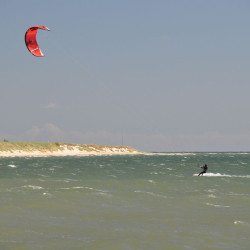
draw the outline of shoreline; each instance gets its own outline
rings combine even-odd
[[[81,150],[76,146],[74,146],[69,149],[65,147],[62,149],[52,151],[48,150],[34,150],[28,151],[22,150],[4,151],[0,151],[0,158],[5,157],[50,157],[55,156],[59,157],[70,156],[90,156],[121,155],[133,155],[144,154],[146,153],[135,150],[129,150],[126,148],[122,148],[110,147],[104,148],[101,150]]]
[[[37,151],[25,151],[21,150],[11,151],[0,151],[0,158],[17,157],[56,157],[77,156],[116,156],[121,155],[119,156],[126,155],[137,155],[154,156],[152,155],[163,156],[163,155],[172,156],[195,155],[195,153],[177,153],[179,152],[172,153],[174,152],[168,153],[155,153],[135,151],[121,150],[117,150],[113,151],[109,149],[110,150],[94,151],[84,151],[76,149],[68,150],[67,148],[66,150],[50,151],[43,151],[45,152]]]
[[[132,155],[143,154],[145,153],[138,150],[128,146],[113,146],[90,144],[78,144],[68,143],[50,142],[46,143],[42,142],[10,142],[6,140],[0,142],[0,158],[3,157],[38,157],[61,156],[89,156],[94,155],[92,156],[111,155]]]
[[[151,156],[156,155],[160,156],[162,155],[173,156],[194,155],[198,154],[194,152],[143,152],[128,146],[113,146],[90,144],[83,144],[61,143],[49,143],[27,142],[14,142],[4,141],[0,143],[0,158],[7,157],[51,157],[80,156],[103,156],[126,155],[145,155]]]

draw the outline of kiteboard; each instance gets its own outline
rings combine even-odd
[[[214,174],[212,173],[205,173],[202,175],[202,174],[199,176],[199,174],[194,174],[191,176],[196,176],[200,177],[201,176],[214,176]]]

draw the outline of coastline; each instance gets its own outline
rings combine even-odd
[[[143,154],[145,153],[136,150],[132,150],[125,147],[105,147],[100,150],[82,150],[77,146],[72,146],[70,149],[65,146],[61,146],[61,149],[51,151],[46,149],[40,150],[32,150],[30,151],[22,150],[0,151],[0,157],[40,157],[61,156],[92,156],[117,155],[130,155]]]
[[[9,157],[54,157],[79,156],[105,156],[126,155],[163,155],[173,156],[180,155],[178,156],[189,155],[196,155],[193,153],[153,153],[136,151],[120,150],[111,150],[109,149],[101,151],[83,151],[76,148],[75,149],[69,150],[68,149],[55,151],[25,151],[21,150],[11,151],[0,151],[0,158]]]
[[[163,153],[151,152],[143,152],[128,146],[112,146],[89,144],[83,144],[61,143],[47,143],[25,142],[12,142],[4,141],[0,143],[0,158],[5,157],[51,157],[55,156],[59,157],[70,156],[102,156],[125,155],[166,155],[170,156],[175,155],[194,155],[194,153],[168,152]]]

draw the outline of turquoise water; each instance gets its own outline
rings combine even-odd
[[[250,154],[230,153],[198,153],[200,154],[174,156],[162,155],[67,157],[27,158],[0,158],[0,249],[105,249],[109,250],[128,249],[250,249],[249,237],[250,233]],[[208,176],[198,177],[192,177],[192,173],[199,173],[198,164],[208,164]]]

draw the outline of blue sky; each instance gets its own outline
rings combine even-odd
[[[0,0],[1,53],[0,68],[0,85],[1,89],[0,108],[1,121],[0,130],[0,139],[31,141],[54,141],[116,145],[125,144],[146,151],[249,151],[250,147],[250,73],[250,34],[249,30],[250,16],[250,1],[201,1],[177,1],[166,1],[130,0],[124,1],[36,0],[10,1]],[[37,58],[31,55],[25,47],[24,36],[27,29],[34,25],[45,25],[52,31],[39,31],[37,38],[45,57]]]

